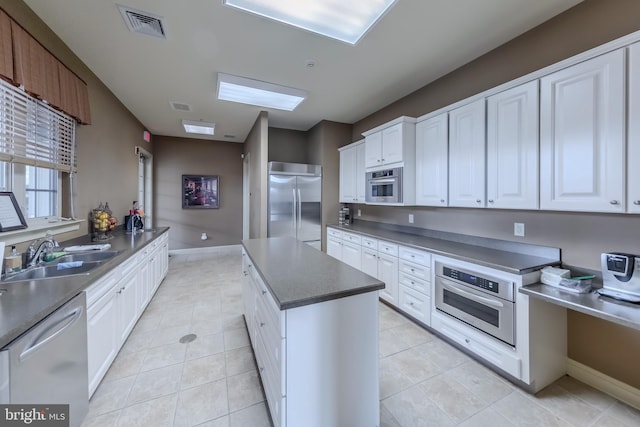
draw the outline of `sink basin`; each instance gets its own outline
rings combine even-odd
[[[25,281],[45,279],[64,277],[68,276],[85,275],[89,274],[90,271],[102,264],[102,261],[94,261],[90,262],[83,262],[81,266],[61,269],[58,269],[58,263],[50,265],[40,266],[28,269],[20,272],[3,280],[4,283],[8,282]]]
[[[54,261],[57,264],[63,262],[70,262],[81,261],[85,262],[104,261],[109,259],[115,256],[119,251],[93,251],[91,252],[74,253],[66,255],[60,257]]]

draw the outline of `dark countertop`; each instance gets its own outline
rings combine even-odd
[[[536,248],[531,245],[523,245],[516,242],[499,241],[491,239],[470,238],[471,243],[486,242],[486,246],[408,233],[391,230],[380,227],[377,223],[371,223],[364,221],[356,221],[352,224],[347,226],[329,225],[327,226],[344,231],[351,232],[419,249],[426,250],[436,255],[440,255],[516,274],[523,274],[540,269],[548,265],[560,265],[559,251],[557,256],[540,256],[540,254],[553,251],[546,251],[547,247],[542,247],[538,254],[524,253],[519,253],[520,247],[524,251],[533,247],[535,253]],[[502,248],[490,247],[490,245],[495,245]]]
[[[256,270],[269,289],[280,309],[284,310],[378,290],[384,288],[384,283],[321,252],[291,237],[270,238],[243,240],[242,243]]]
[[[616,300],[605,296],[601,296],[595,292],[580,294],[570,292],[551,286],[540,283],[537,283],[521,287],[518,291],[531,297],[536,298],[580,312],[609,321],[631,328],[640,330],[640,305]]]
[[[23,333],[57,309],[121,263],[169,230],[166,226],[152,231],[146,231],[135,235],[127,234],[121,229],[114,233],[114,237],[105,242],[111,244],[110,250],[120,251],[117,255],[91,271],[89,275],[81,275],[30,281],[12,282],[0,282],[0,350]],[[104,242],[91,242],[90,235],[58,243],[62,248],[74,245],[95,244]]]

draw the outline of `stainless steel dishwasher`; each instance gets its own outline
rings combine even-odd
[[[0,351],[0,403],[23,404],[70,404],[69,413],[70,426],[80,426],[88,411],[88,383],[86,305],[85,292],[78,295],[40,322]]]

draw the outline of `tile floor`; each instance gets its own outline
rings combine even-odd
[[[242,315],[241,284],[241,258],[239,248],[225,251],[171,256],[167,277],[136,326],[91,400],[89,413],[82,427],[109,426],[153,426],[252,427],[271,426]],[[533,396],[522,391],[489,370],[388,307],[380,303],[380,370],[381,426],[607,426],[616,427],[640,425],[640,412],[567,376]],[[196,334],[198,338],[188,343],[179,343],[180,338],[188,334]]]

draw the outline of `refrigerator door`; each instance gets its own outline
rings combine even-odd
[[[297,235],[297,240],[308,242],[321,240],[321,176],[297,176],[297,200],[298,204]]]
[[[297,205],[297,200],[296,177],[284,175],[269,174],[268,214],[268,226],[267,233],[268,237],[283,237],[285,236],[296,237]]]

